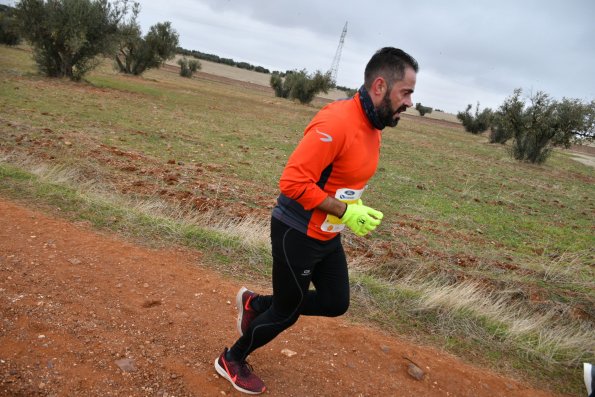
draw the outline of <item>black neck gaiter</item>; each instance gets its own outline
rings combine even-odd
[[[362,85],[359,90],[360,97],[360,101],[365,112],[367,117],[372,124],[375,128],[381,130],[385,128],[386,126],[379,118],[373,103],[367,91],[363,85]]]

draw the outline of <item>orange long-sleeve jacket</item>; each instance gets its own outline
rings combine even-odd
[[[359,93],[352,98],[333,102],[319,111],[306,128],[302,139],[290,157],[280,179],[279,185],[281,192],[272,215],[291,227],[301,231],[311,237],[321,240],[328,240],[344,229],[344,225],[335,217],[316,208],[328,196],[347,202],[354,202],[360,198],[370,178],[374,175],[378,163],[381,138],[381,131],[373,127],[362,107]]]

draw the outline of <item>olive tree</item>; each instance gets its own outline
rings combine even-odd
[[[299,71],[289,71],[283,79],[279,74],[272,74],[270,81],[270,85],[275,90],[275,96],[292,99],[296,99],[304,104],[310,103],[318,93],[322,92],[327,93],[332,86],[332,79],[329,72],[325,73],[318,71],[311,75],[304,69]]]
[[[179,43],[179,35],[172,27],[170,22],[158,23],[150,27],[149,31],[143,38],[141,35],[141,30],[137,19],[140,9],[139,3],[134,3],[130,20],[124,20],[120,23],[119,30],[120,34],[119,39],[119,44],[115,59],[117,67],[121,72],[136,75],[140,75],[148,69],[154,68],[158,68],[163,65],[165,61],[174,57]]]
[[[429,114],[432,113],[433,109],[434,108],[423,106],[420,102],[416,103],[415,109],[419,112],[420,116],[425,116],[425,114]]]
[[[515,159],[536,163],[543,163],[550,155],[554,147],[567,147],[576,142],[592,141],[595,133],[595,100],[588,103],[575,99],[564,98],[560,101],[553,100],[548,94],[540,91],[530,96],[527,103],[521,98],[522,90],[517,88],[512,95],[504,101],[496,114],[491,141],[503,143],[512,138],[511,153]]]
[[[189,61],[186,57],[182,57],[184,58],[179,59],[177,63],[180,65],[180,75],[183,77],[191,78],[196,71],[200,69],[201,69],[201,65],[199,61],[194,59],[190,60]]]
[[[129,9],[129,4],[127,0],[122,0],[112,4],[107,0],[20,0],[16,6],[16,14],[20,27],[21,35],[32,44],[34,58],[40,71],[44,74],[51,77],[67,77],[73,80],[79,80],[99,63],[97,57],[101,55],[112,55],[116,42],[119,22]]]
[[[474,115],[470,113],[472,106],[473,105],[469,104],[464,112],[458,112],[457,117],[462,123],[466,131],[476,134],[482,133],[489,129],[493,119],[493,113],[490,108],[486,108],[479,112],[480,106],[478,101],[475,111]]]

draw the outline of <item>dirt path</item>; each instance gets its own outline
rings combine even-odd
[[[207,396],[238,395],[228,382],[218,377],[212,367],[215,357],[236,338],[234,296],[239,286],[200,265],[201,253],[179,249],[152,250],[92,231],[89,227],[51,218],[0,198],[0,396]],[[301,318],[295,326],[269,345],[253,354],[250,362],[269,387],[269,396],[553,396],[462,363],[449,355],[430,348],[411,345],[369,328],[354,326],[340,319]],[[407,374],[407,361],[402,356],[410,357],[427,372],[420,382]],[[286,348],[297,352],[297,356],[287,357],[280,352]]]
[[[595,168],[595,156],[588,154],[578,153],[575,152],[571,153],[571,158],[581,163]]]

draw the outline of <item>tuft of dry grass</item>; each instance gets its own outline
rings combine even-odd
[[[246,248],[251,249],[267,249],[270,243],[269,233],[270,229],[269,223],[263,220],[249,216],[238,220],[226,219],[221,219],[212,223],[209,227],[224,234],[236,237],[240,239]]]
[[[562,283],[586,287],[591,289],[595,288],[595,267],[585,267],[584,263],[595,263],[595,249],[590,250],[584,250],[576,252],[564,252],[553,257],[543,256],[537,260],[533,267],[539,270],[542,274],[542,281],[549,283]]]
[[[453,285],[441,285],[437,282],[419,281],[408,280],[402,287],[415,288],[419,294],[419,306],[413,310],[437,310],[454,313],[461,312],[474,317],[483,319],[496,326],[500,338],[512,342],[519,346],[536,357],[544,358],[551,364],[575,365],[595,355],[595,341],[593,337],[593,329],[576,323],[566,324],[560,324],[558,320],[558,313],[554,310],[545,313],[529,312],[519,305],[504,298],[493,294],[486,293],[485,288],[473,282],[466,281]]]

